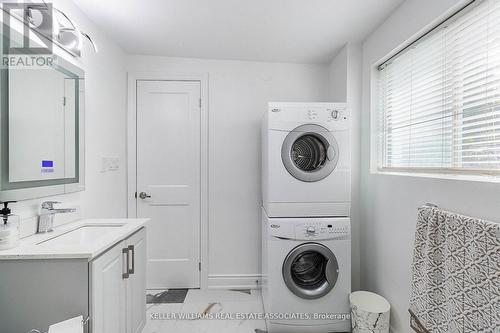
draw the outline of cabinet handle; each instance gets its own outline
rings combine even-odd
[[[123,248],[122,251],[122,255],[125,254],[126,256],[126,263],[125,268],[126,268],[124,273],[122,274],[122,278],[124,279],[128,279],[129,277],[129,269],[128,271],[129,263],[129,253],[128,248]]]
[[[128,250],[132,252],[132,268],[129,268],[128,271],[129,274],[134,274],[135,270],[135,249],[134,245],[129,245],[128,248]],[[128,265],[127,266],[128,268]]]

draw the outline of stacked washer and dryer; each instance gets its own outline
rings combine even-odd
[[[263,144],[262,173],[263,180],[262,237],[262,292],[268,332],[299,333],[318,332],[350,332],[349,303],[350,283],[351,279],[350,208],[351,167],[350,162],[350,117],[345,103],[270,103],[263,125]]]

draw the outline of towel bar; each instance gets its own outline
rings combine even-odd
[[[433,208],[437,208],[439,207],[435,204],[431,203],[425,203],[424,206]]]

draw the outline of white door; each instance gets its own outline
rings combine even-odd
[[[129,277],[127,281],[127,333],[141,333],[146,323],[146,257],[146,233],[143,228],[126,240],[126,245],[129,252],[130,263],[129,272]]]
[[[200,203],[201,164],[200,123],[201,119],[200,96],[201,85],[199,81],[137,81],[137,216],[152,218],[147,228],[147,289],[182,288],[200,288]]]
[[[126,281],[123,275],[127,270],[126,264],[124,259],[126,255],[124,252],[124,242],[118,244],[110,250],[91,263],[91,270],[92,278],[91,283],[92,303],[92,319],[90,322],[92,327],[91,333],[123,333],[126,329],[126,322],[125,318],[126,308]]]

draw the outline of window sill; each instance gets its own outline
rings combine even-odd
[[[407,171],[409,172],[398,171],[376,170],[371,170],[370,174],[375,175],[402,176],[407,177],[425,178],[462,181],[484,182],[487,183],[500,183],[500,174],[496,175],[490,174],[463,174],[441,173],[433,173],[415,172]]]

